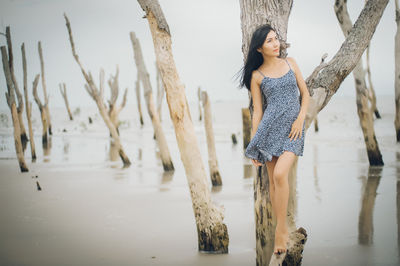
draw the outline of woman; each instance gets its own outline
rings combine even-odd
[[[251,140],[245,151],[245,156],[252,159],[252,163],[257,167],[266,163],[269,179],[269,191],[273,210],[277,218],[277,223],[275,231],[274,253],[279,254],[287,251],[288,233],[288,227],[286,222],[287,208],[289,195],[288,174],[296,156],[302,156],[304,148],[304,122],[310,97],[305,83],[296,61],[292,57],[280,58],[280,43],[275,30],[269,25],[263,25],[253,32],[246,62],[242,71],[241,87],[245,86],[250,90],[253,103],[253,110]],[[265,95],[267,107],[264,112],[262,105],[262,94]],[[301,97],[300,101],[299,92]]]

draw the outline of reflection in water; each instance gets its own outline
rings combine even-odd
[[[159,187],[159,191],[161,192],[165,192],[170,190],[170,186],[167,184],[171,183],[174,173],[174,171],[163,171],[162,176],[161,182]]]
[[[50,136],[48,136],[47,143],[42,143],[43,152],[44,156],[44,160],[42,161],[46,162],[50,162],[50,156],[49,156],[51,151],[52,143],[52,137]]]
[[[141,161],[142,159],[142,150],[143,149],[139,148],[138,153],[138,160]]]
[[[359,220],[358,229],[359,233],[358,238],[359,244],[364,245],[371,245],[373,242],[373,212],[377,193],[376,192],[381,178],[382,168],[381,166],[369,166],[368,171],[368,179],[362,194],[362,204],[359,216]]]
[[[64,161],[68,161],[68,157],[70,144],[69,139],[67,137],[63,137],[63,152],[64,158],[63,156]]]
[[[313,147],[313,168],[314,180],[314,184],[316,192],[316,197],[319,202],[321,202],[321,198],[320,193],[321,195],[321,190],[319,184],[318,171],[317,173],[318,167],[318,163],[319,165],[318,158],[318,147],[315,143],[312,147]]]
[[[113,160],[113,162],[118,160],[119,156],[118,148],[117,147],[112,140],[110,140],[109,157],[112,162]],[[115,165],[110,166],[113,168],[114,168],[117,166]]]
[[[244,175],[243,173],[244,178],[248,178],[255,177],[256,175],[256,168],[252,165],[254,164],[245,164],[243,165]]]

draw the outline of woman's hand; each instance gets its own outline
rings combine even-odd
[[[254,166],[258,167],[259,166],[263,166],[261,165],[263,164],[258,161],[254,159],[251,159]]]
[[[292,142],[293,138],[295,141],[297,138],[301,138],[302,134],[302,128],[304,123],[304,119],[298,118],[293,122],[292,126],[290,134],[289,132],[289,137],[291,140]]]

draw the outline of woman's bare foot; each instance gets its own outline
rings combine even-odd
[[[282,229],[277,226],[275,231],[274,254],[279,254],[283,253],[287,251],[287,247],[288,237],[289,236],[287,228]]]

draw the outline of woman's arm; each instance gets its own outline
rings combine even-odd
[[[251,139],[253,138],[256,132],[263,115],[262,104],[262,97],[260,87],[260,85],[257,80],[255,70],[252,74],[251,83],[251,94],[253,102],[253,111],[252,124],[251,135]]]
[[[301,105],[299,113],[297,118],[292,125],[292,128],[290,134],[289,132],[289,137],[291,140],[295,140],[302,137],[302,130],[308,107],[309,103],[310,97],[306,84],[303,78],[300,70],[296,62],[293,57],[288,57],[288,59],[294,70],[298,87],[300,92],[301,98]]]
[[[309,103],[310,97],[306,84],[303,78],[300,70],[294,58],[293,57],[289,57],[286,59],[288,59],[295,73],[296,78],[301,97],[301,107],[298,115],[298,119],[301,119],[303,123],[304,122],[306,115]]]

